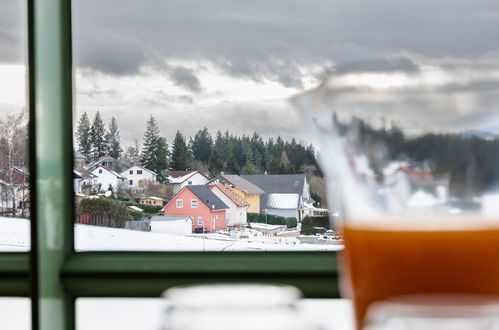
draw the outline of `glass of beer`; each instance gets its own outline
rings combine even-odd
[[[396,296],[418,294],[481,294],[499,296],[499,111],[499,70],[472,60],[460,61],[409,58],[398,56],[338,68],[320,86],[291,100],[311,127],[322,170],[328,181],[328,206],[332,215],[330,225],[344,235],[345,248],[341,256],[342,288],[345,295],[354,300],[357,328],[361,328],[370,305]]]

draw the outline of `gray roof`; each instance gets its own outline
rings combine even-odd
[[[190,217],[192,220],[192,217],[188,216],[153,216],[151,219],[151,221],[175,221],[182,220],[187,221]]]
[[[72,157],[77,158],[86,158],[84,159],[88,158],[80,152],[79,151],[75,151],[74,154],[74,156]]]
[[[268,198],[269,194],[297,194],[301,196],[303,194],[305,179],[305,174],[281,174],[277,175],[242,175],[243,178],[258,186],[266,192],[260,196],[260,201],[262,208],[273,208]]]
[[[214,210],[228,209],[229,207],[220,199],[205,185],[189,185],[185,187],[190,190],[206,205],[211,209]]]
[[[247,194],[262,194],[266,192],[258,187],[258,186],[238,175],[221,175],[220,177],[221,179],[225,179],[228,183],[238,188],[243,191]]]

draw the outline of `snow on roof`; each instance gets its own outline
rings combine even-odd
[[[216,184],[214,185],[209,186],[208,185],[209,189],[213,189],[215,187],[217,188],[225,195],[235,204],[239,207],[249,206],[249,205],[245,199],[244,199],[231,188],[227,185],[223,184]]]
[[[132,205],[127,207],[129,207],[129,208],[135,211],[141,212],[145,211],[144,210],[138,207]]]
[[[281,194],[275,193],[273,194],[269,194],[268,196],[267,203],[267,207],[273,209],[296,209],[298,206],[299,198],[299,194]]]
[[[199,173],[202,175],[200,172],[196,171],[189,172],[185,171],[174,171],[169,173],[168,179],[169,183],[174,183],[172,184],[181,183],[185,181],[194,175],[194,174]],[[173,172],[183,172],[187,173],[182,176],[175,176],[177,177],[172,176],[172,173],[176,174]]]
[[[141,199],[150,199],[155,200],[164,201],[165,199],[158,197],[152,196],[148,196],[150,197],[144,197]]]
[[[73,157],[76,158],[85,158],[86,160],[86,156],[81,153],[82,152],[76,151],[75,150]]]

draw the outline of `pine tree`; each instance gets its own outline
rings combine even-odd
[[[100,113],[97,111],[92,124],[90,131],[90,138],[92,149],[92,153],[94,157],[98,157],[106,155],[107,151],[107,144],[105,140],[106,135],[104,123],[101,118]]]
[[[240,168],[238,163],[234,155],[234,154],[231,153],[227,161],[226,168],[226,172],[229,174],[240,174]]]
[[[155,119],[152,115],[147,122],[146,127],[140,160],[141,165],[148,169],[160,174],[168,168],[168,146],[165,138],[160,136],[159,128]]]
[[[193,165],[192,155],[189,150],[186,143],[185,139],[181,133],[177,131],[173,142],[171,158],[171,170],[191,170]]]
[[[112,157],[116,159],[120,158],[122,150],[120,142],[120,134],[117,123],[114,116],[113,116],[110,123],[107,138],[109,154]]]
[[[192,150],[194,159],[204,162],[208,162],[211,154],[213,145],[213,141],[211,136],[206,127],[202,128],[204,129],[198,131],[195,136],[192,142]]]
[[[135,144],[136,145],[127,147],[127,148],[124,155],[124,160],[130,164],[131,166],[140,164],[140,148],[137,140],[135,138]]]
[[[211,176],[214,177],[218,176],[223,170],[224,166],[224,162],[223,161],[222,156],[218,148],[214,148],[210,156],[208,169],[210,173]]]
[[[91,136],[91,129],[90,122],[88,116],[85,111],[80,118],[76,131],[76,135],[78,147],[78,151],[80,151],[83,155],[87,156],[87,157],[91,155],[92,151]]]

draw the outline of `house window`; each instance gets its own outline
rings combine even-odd
[[[102,174],[102,169],[99,169],[99,174]]]
[[[133,170],[131,170],[130,169],[129,174],[133,174]]]
[[[181,199],[177,199],[176,202],[176,208],[183,208],[183,200]]]
[[[188,181],[188,185],[192,185],[193,184],[192,181]]]
[[[102,166],[107,166],[107,162],[103,161],[105,162],[102,162]]]
[[[202,226],[203,224],[203,218],[202,217],[198,217],[197,222],[198,222],[198,226]]]
[[[132,185],[133,185],[133,180],[129,180],[129,184]]]
[[[198,200],[196,199],[192,199],[191,202],[191,208],[197,208],[198,206]]]
[[[142,174],[142,170],[137,170],[137,174],[140,175]]]

